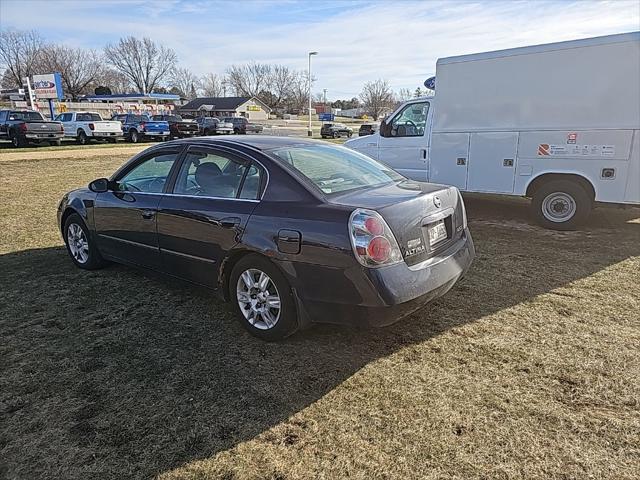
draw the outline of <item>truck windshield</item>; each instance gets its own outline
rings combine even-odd
[[[271,151],[277,160],[288,165],[308,179],[325,194],[343,192],[364,187],[373,187],[404,180],[403,176],[394,171],[389,167],[366,156],[343,147],[318,145],[311,145],[307,146],[293,146]]]
[[[10,112],[9,116],[9,120],[37,121],[44,121],[44,119],[40,113],[31,111],[13,111],[15,112]]]

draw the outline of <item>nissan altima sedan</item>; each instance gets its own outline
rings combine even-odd
[[[71,260],[82,269],[97,269],[111,261],[155,270],[218,290],[233,305],[244,328],[264,340],[279,340],[310,324],[320,322],[378,326],[390,324],[446,293],[468,269],[475,254],[462,199],[456,188],[408,180],[385,165],[346,148],[317,141],[283,137],[239,136],[231,138],[198,138],[178,140],[156,145],[136,155],[109,178],[96,179],[87,187],[65,194],[58,208],[58,222]]]

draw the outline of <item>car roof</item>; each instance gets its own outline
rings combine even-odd
[[[232,138],[206,137],[200,137],[188,139],[182,139],[173,141],[170,143],[192,143],[218,145],[237,145],[246,146],[263,151],[267,151],[279,148],[314,145],[327,145],[327,142],[296,137],[273,136],[261,135],[239,135]]]

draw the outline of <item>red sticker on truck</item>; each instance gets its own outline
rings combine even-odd
[[[539,144],[538,149],[538,156],[548,156],[549,154],[549,144]]]

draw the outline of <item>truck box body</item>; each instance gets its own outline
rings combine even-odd
[[[640,32],[439,59],[436,68],[436,97],[412,100],[402,105],[386,119],[378,134],[349,141],[347,145],[384,162],[411,178],[452,185],[466,191],[532,196],[534,187],[554,173],[579,180],[595,201],[634,204],[640,202]],[[416,134],[407,136],[389,129],[408,107],[424,111],[411,117],[425,125]]]

